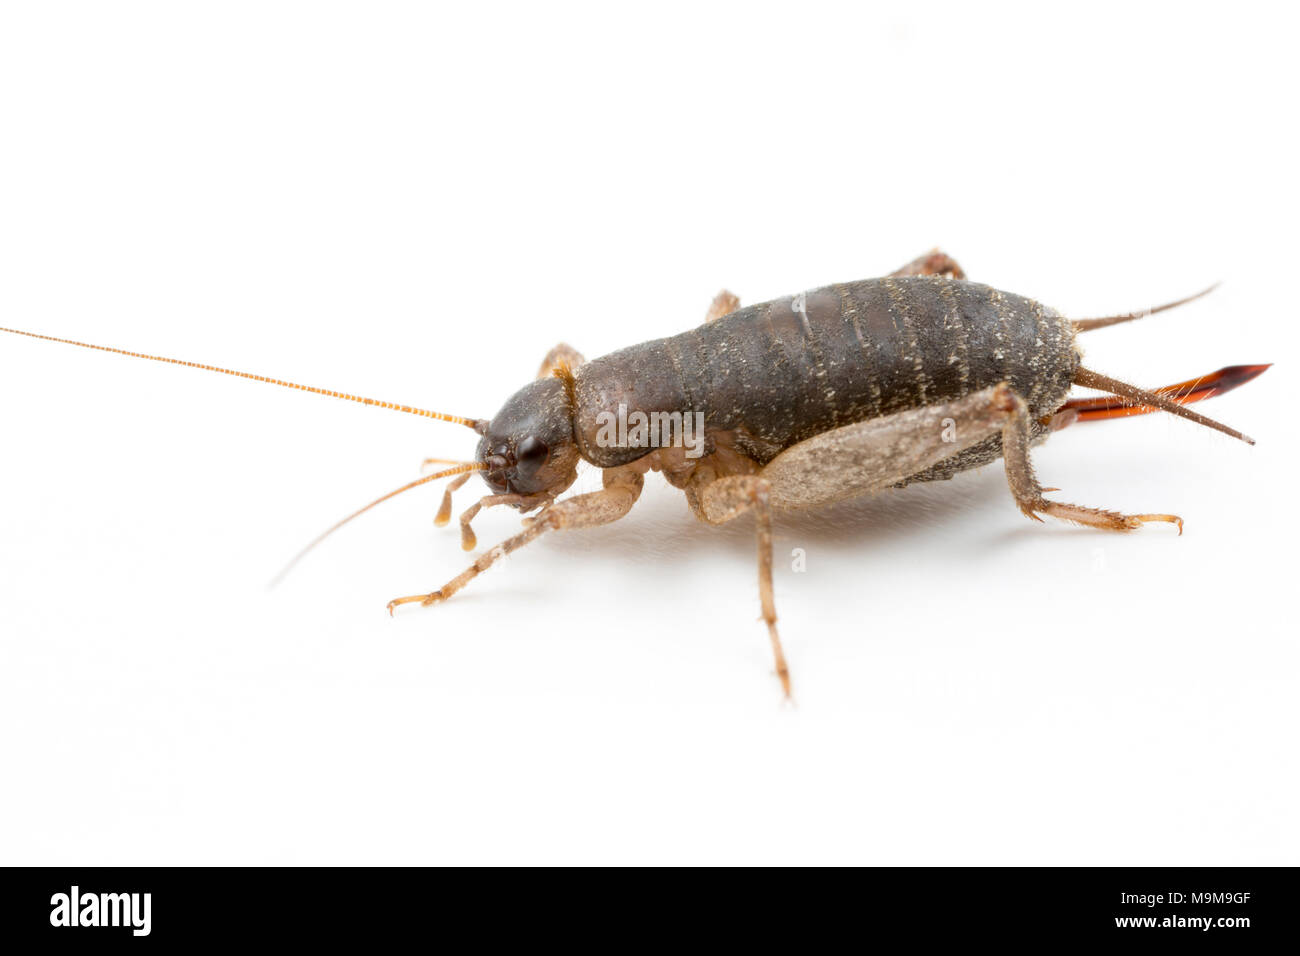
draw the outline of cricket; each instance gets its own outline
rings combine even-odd
[[[1032,299],[970,281],[954,259],[935,249],[887,276],[833,285],[743,308],[731,292],[718,293],[700,326],[589,360],[562,342],[546,355],[536,377],[513,394],[491,420],[458,416],[212,366],[3,327],[7,333],[230,375],[461,425],[480,435],[473,460],[427,459],[425,465],[450,465],[399,487],[346,516],[305,547],[284,572],[336,530],[383,502],[429,482],[450,478],[434,520],[441,527],[452,519],[452,495],[479,473],[489,490],[458,517],[463,549],[478,547],[471,523],[483,508],[509,505],[524,515],[522,530],[479,555],[470,567],[435,590],[392,599],[386,609],[444,602],[500,559],[549,532],[590,528],[620,520],[633,509],[652,470],[682,492],[697,519],[716,526],[752,513],[756,525],[759,603],[783,694],[789,700],[793,685],[779,635],[773,585],[772,513],[821,507],[917,482],[937,481],[1002,458],[1011,495],[1023,515],[1040,522],[1045,515],[1093,528],[1127,533],[1153,521],[1183,527],[1181,517],[1164,513],[1128,514],[1048,499],[1033,470],[1030,449],[1056,431],[1077,423],[1165,411],[1253,445],[1251,437],[1185,407],[1243,385],[1271,366],[1266,364],[1234,366],[1150,391],[1084,367],[1077,335],[1162,312],[1204,296],[1215,287],[1157,307],[1099,318],[1072,319]],[[602,489],[561,499],[577,478],[581,461],[601,470]],[[1096,398],[1069,398],[1075,385],[1104,393]],[[669,422],[684,425],[676,440],[663,440]],[[647,420],[665,424],[652,438]]]

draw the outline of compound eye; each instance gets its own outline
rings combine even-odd
[[[530,436],[519,443],[516,450],[516,472],[523,477],[532,477],[545,463],[549,453],[548,446],[538,438]]]

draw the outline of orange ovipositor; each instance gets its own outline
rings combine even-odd
[[[1272,366],[1267,364],[1229,366],[1204,376],[1160,388],[1154,391],[1184,405],[1191,404],[1225,393],[1249,382]],[[1157,411],[1154,407],[1131,403],[1117,396],[1099,396],[1101,397],[1070,399],[1058,412],[1074,413],[1070,421],[1091,421],[1146,414]]]

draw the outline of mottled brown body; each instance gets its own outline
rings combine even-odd
[[[573,383],[575,440],[582,456],[600,467],[622,466],[652,454],[672,483],[684,486],[693,468],[680,451],[599,445],[599,415],[626,406],[627,412],[703,412],[710,458],[728,449],[761,466],[786,449],[813,436],[849,424],[954,400],[1005,381],[1024,397],[1035,419],[1048,416],[1063,404],[1079,361],[1070,322],[1041,303],[978,283],[939,276],[899,276],[839,284],[745,308],[681,334],[636,345],[590,361],[576,370]],[[998,457],[1001,441],[995,436],[910,480],[941,478]],[[733,462],[721,472],[736,473]]]

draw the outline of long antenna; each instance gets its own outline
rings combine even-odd
[[[23,336],[143,359],[205,370],[354,402],[467,426],[482,434],[487,425],[486,421],[441,413],[405,405],[358,396],[322,388],[294,383],[259,375],[188,361],[134,352],[112,347],[92,344],[10,328],[0,327],[0,331]]]
[[[292,558],[272,580],[269,585],[273,587],[283,580],[296,564],[319,544],[340,528],[379,504],[415,487],[446,477],[475,471],[486,470],[488,466],[485,462],[476,461],[467,463],[420,478],[378,498],[337,522],[314,539]]]

